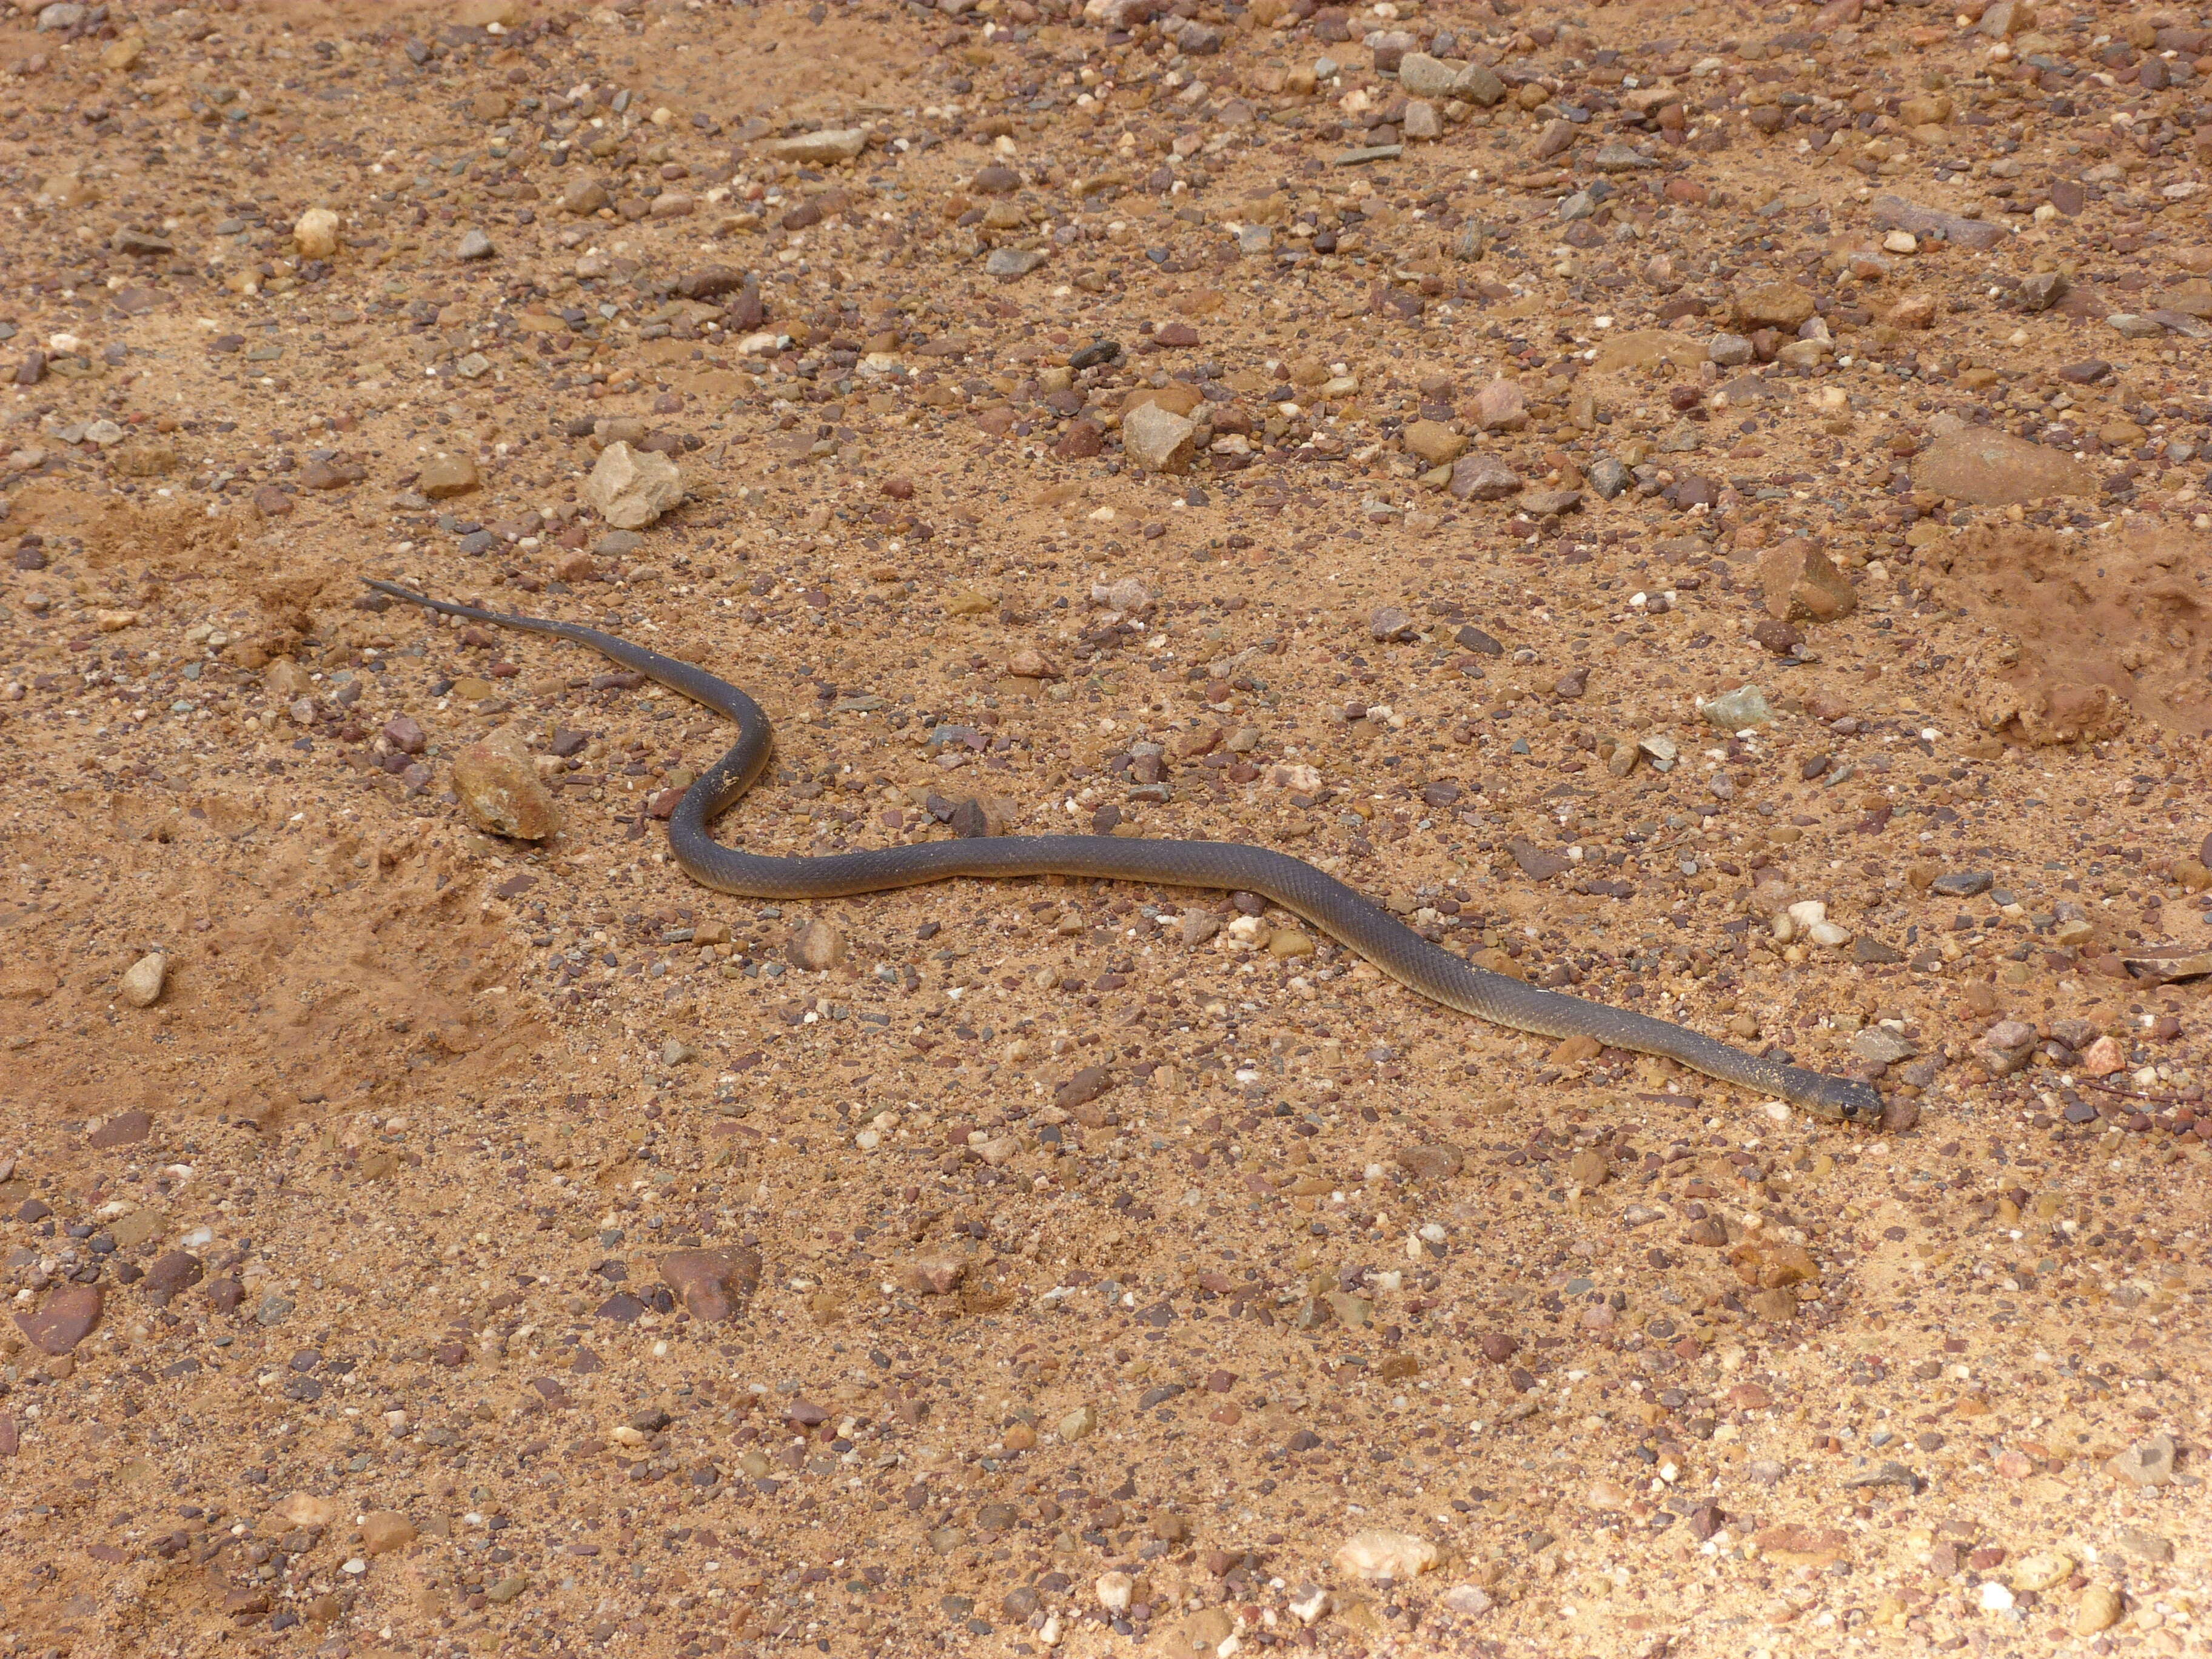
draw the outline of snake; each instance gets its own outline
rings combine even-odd
[[[737,727],[737,742],[683,792],[668,820],[668,846],[678,866],[696,884],[734,896],[771,901],[816,901],[964,878],[1008,879],[1048,876],[1253,893],[1300,917],[1412,991],[1448,1008],[1518,1032],[1559,1040],[1584,1036],[1608,1048],[1662,1058],[1728,1084],[1782,1098],[1808,1115],[1839,1123],[1879,1122],[1885,1103],[1873,1085],[1753,1054],[1670,1021],[1537,987],[1477,965],[1433,943],[1345,883],[1298,857],[1249,843],[1078,834],[975,836],[811,856],[764,855],[716,842],[710,822],[751,788],[771,758],[775,732],[766,710],[742,690],[700,667],[586,625],[440,600],[384,580],[362,578],[373,590],[447,617],[547,635],[580,644],[727,719]]]

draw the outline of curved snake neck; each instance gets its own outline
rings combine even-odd
[[[1551,1037],[1589,1036],[1607,1046],[1668,1058],[1717,1079],[1788,1100],[1814,1115],[1840,1121],[1878,1121],[1884,1104],[1872,1086],[1759,1057],[1671,1022],[1537,988],[1474,965],[1428,941],[1347,885],[1309,863],[1280,852],[1240,843],[1067,835],[957,839],[813,857],[769,856],[714,842],[708,823],[750,787],[769,759],[774,733],[765,710],[743,690],[693,665],[581,624],[491,611],[439,600],[381,580],[363,579],[374,590],[441,614],[560,637],[585,646],[733,720],[738,741],[684,793],[669,822],[670,847],[681,869],[701,884],[736,895],[768,899],[815,899],[884,890],[959,878],[1008,878],[1048,874],[1255,892],[1306,920],[1420,995],[1511,1030]]]

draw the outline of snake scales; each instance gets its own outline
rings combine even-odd
[[[1050,874],[1256,893],[1305,919],[1417,993],[1451,1008],[1516,1030],[1556,1038],[1586,1036],[1613,1048],[1665,1057],[1721,1080],[1784,1098],[1811,1114],[1839,1121],[1877,1122],[1884,1103],[1872,1086],[1758,1057],[1674,1023],[1547,990],[1474,966],[1424,939],[1352,889],[1304,861],[1270,849],[1232,842],[1131,839],[1083,835],[964,838],[816,857],[771,857],[729,848],[711,838],[708,820],[751,787],[770,757],[774,732],[765,711],[744,691],[697,667],[584,625],[496,612],[435,599],[386,581],[368,579],[371,588],[441,614],[559,637],[583,645],[730,719],[738,729],[737,743],[686,791],[670,819],[670,847],[680,867],[702,885],[737,895],[775,900],[837,897],[961,878],[1009,878]]]

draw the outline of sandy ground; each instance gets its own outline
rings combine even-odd
[[[1,1198],[10,1322],[0,1347],[0,1651],[12,1655],[1483,1654],[2199,1653],[2205,1590],[2207,674],[2207,31],[2192,13],[2084,4],[1861,7],[1059,4],[42,6],[16,0],[0,33]],[[361,574],[613,630],[726,674],[776,719],[775,765],[719,833],[786,854],[1042,830],[1253,841],[1311,858],[1484,965],[1879,1084],[1885,1124],[1846,1129],[1644,1057],[1503,1031],[1426,1004],[1256,897],[1069,882],[968,884],[784,907],[708,892],[667,861],[663,818],[728,728],[574,645],[432,619],[367,594]]]

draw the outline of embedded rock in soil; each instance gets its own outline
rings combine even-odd
[[[2068,453],[1992,428],[1968,427],[1937,435],[1913,465],[1913,479],[1918,488],[1958,501],[1982,506],[2008,506],[2053,497],[2073,497],[2095,493],[2095,474]]]
[[[658,1265],[662,1279],[695,1319],[712,1322],[732,1319],[740,1304],[759,1286],[762,1267],[758,1251],[748,1248],[681,1250],[661,1256]]]

